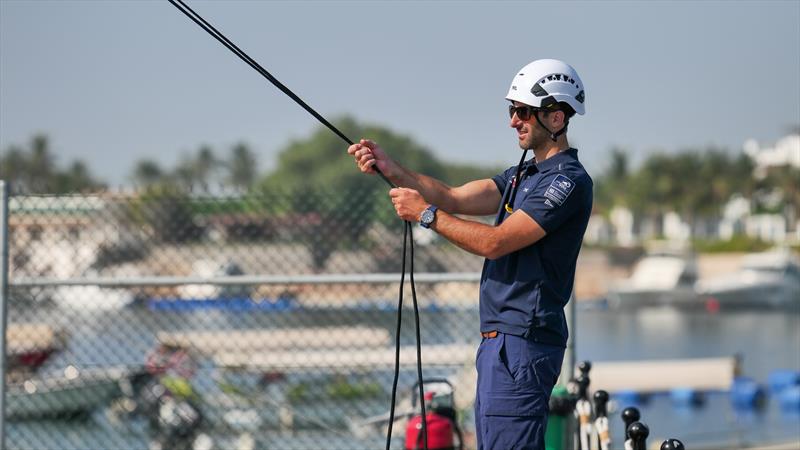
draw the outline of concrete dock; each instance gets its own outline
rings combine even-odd
[[[706,358],[671,360],[654,360],[619,362],[595,362],[589,375],[591,381],[590,390],[602,389],[611,393],[621,391],[632,391],[644,393],[668,391],[675,388],[690,388],[698,390],[729,390],[735,377],[739,372],[737,359],[733,357],[724,357],[720,358]]]
[[[389,332],[383,328],[358,326],[354,327],[313,327],[261,330],[236,330],[196,332],[157,332],[157,341],[163,345],[188,348],[205,355],[225,354],[246,356],[255,355],[265,351],[303,349],[335,348],[355,350],[365,348],[389,346],[391,339]],[[298,352],[290,351],[293,355]]]

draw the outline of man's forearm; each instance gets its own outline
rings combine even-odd
[[[431,228],[446,239],[464,250],[477,255],[491,259],[499,258],[503,246],[496,227],[473,221],[465,220],[444,212],[438,212],[434,223]]]
[[[405,187],[417,190],[430,203],[435,205],[443,211],[451,213],[455,212],[456,205],[451,190],[452,188],[446,184],[432,177],[415,172],[398,164],[401,173],[390,177],[391,181],[401,187]]]

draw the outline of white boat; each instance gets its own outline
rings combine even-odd
[[[630,278],[622,281],[610,289],[608,295],[608,301],[609,307],[615,308],[674,305],[697,301],[695,286],[698,270],[695,256],[691,254],[678,254],[660,253],[647,255],[637,263]]]
[[[93,313],[97,311],[108,310],[118,310],[133,304],[136,300],[136,296],[131,290],[120,288],[113,288],[101,287],[93,285],[81,285],[77,286],[61,286],[55,289],[53,297],[53,301],[60,307],[71,312],[84,312]]]
[[[190,284],[178,287],[177,291],[181,299],[193,299],[206,300],[224,298],[249,298],[252,293],[252,286],[221,286],[209,284]],[[237,263],[230,261],[224,262],[208,259],[198,259],[192,265],[192,276],[199,277],[210,278],[224,276],[229,276],[244,275],[245,273]]]
[[[753,254],[746,256],[739,271],[710,279],[697,282],[697,292],[703,303],[724,309],[761,307],[778,308],[800,308],[800,270],[797,257],[787,250],[775,250],[769,252]]]
[[[93,313],[99,311],[110,311],[122,309],[135,303],[137,298],[133,289],[118,287],[104,287],[88,284],[86,285],[65,285],[56,287],[53,291],[51,300],[60,308],[73,313]],[[94,269],[85,270],[79,276],[85,278],[95,278],[106,277],[123,279],[129,277],[139,277],[139,271],[125,266],[120,266],[113,270],[109,270],[102,274]]]

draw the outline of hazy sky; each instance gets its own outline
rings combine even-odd
[[[517,163],[516,135],[509,127],[504,96],[515,72],[534,58],[564,59],[577,69],[587,88],[587,115],[573,119],[569,135],[591,172],[601,169],[612,145],[630,148],[638,157],[655,149],[670,151],[713,144],[737,150],[748,137],[769,144],[800,123],[800,0],[770,2],[625,2],[354,2],[192,1],[191,6],[326,117],[347,114],[409,134],[447,160],[507,166]],[[0,150],[12,144],[26,144],[34,133],[46,132],[62,165],[78,157],[87,162],[95,173],[113,184],[126,182],[135,161],[148,157],[169,166],[202,144],[210,144],[223,155],[235,141],[247,141],[259,155],[262,169],[270,168],[278,151],[291,139],[305,137],[318,125],[314,119],[165,1],[28,1],[0,0]]]

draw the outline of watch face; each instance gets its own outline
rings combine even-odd
[[[422,214],[421,217],[421,222],[429,225],[433,222],[434,218],[434,212],[426,209]]]

